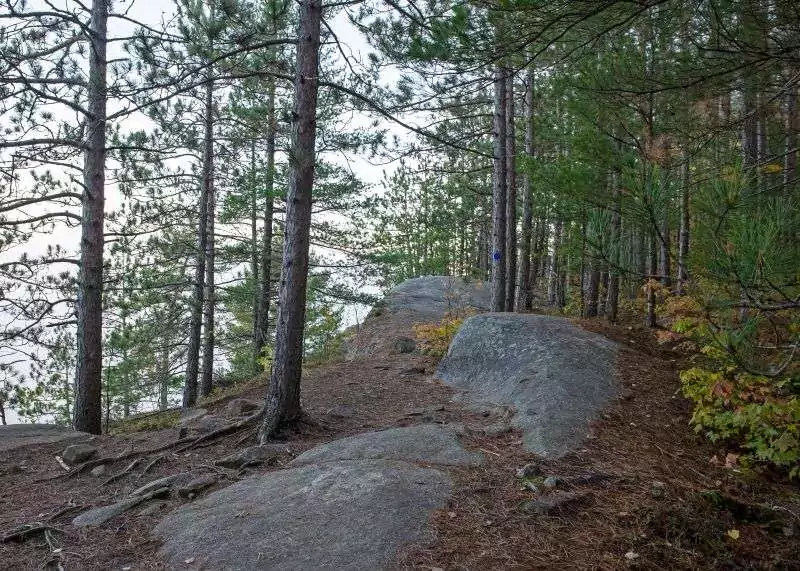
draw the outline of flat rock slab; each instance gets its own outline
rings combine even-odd
[[[292,461],[288,466],[295,466],[345,460],[396,460],[429,464],[470,466],[482,464],[483,458],[481,454],[467,451],[462,447],[454,430],[437,424],[423,424],[414,426],[395,428],[374,432],[368,432],[337,440],[318,446],[305,452]]]
[[[260,569],[305,571],[310,569],[373,570],[387,567],[402,546],[430,539],[426,527],[432,512],[445,504],[452,488],[449,476],[437,470],[393,461],[350,461],[304,466],[243,480],[168,514],[153,531],[164,541],[160,553],[170,568],[186,568],[185,561],[192,560],[192,568],[223,570],[243,570]]]
[[[438,377],[462,393],[457,397],[478,411],[488,405],[510,406],[516,410],[510,423],[523,431],[523,443],[528,450],[544,456],[558,457],[580,446],[587,434],[590,423],[604,405],[618,394],[618,384],[615,378],[615,362],[619,345],[603,337],[579,328],[566,319],[539,315],[509,314],[485,314],[467,318],[453,340],[446,356],[440,363],[437,372]]]
[[[46,424],[14,424],[16,425],[0,426],[0,451],[6,451],[25,446],[65,442],[90,437],[88,433],[78,432],[66,427]]]
[[[463,278],[446,276],[424,276],[407,280],[392,289],[386,299],[387,308],[392,312],[407,311],[415,314],[421,319],[441,319],[446,313],[471,309],[479,311],[486,311],[490,310],[491,295],[488,284],[484,282],[474,281],[467,282]]]

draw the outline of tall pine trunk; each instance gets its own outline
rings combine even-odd
[[[506,271],[506,281],[505,310],[509,312],[513,311],[516,296],[517,264],[517,217],[516,158],[515,108],[514,93],[514,75],[511,70],[507,70],[506,96],[505,107],[506,137],[506,258],[507,262]]]
[[[259,309],[259,321],[254,332],[254,357],[256,361],[261,355],[263,348],[269,343],[269,316],[271,304],[272,278],[272,261],[274,202],[274,180],[277,125],[275,115],[275,84],[274,79],[270,77],[267,104],[267,118],[268,126],[266,142],[266,155],[265,203],[263,229],[263,243],[261,251],[261,266],[260,289],[258,301]]]
[[[493,135],[494,141],[493,164],[492,237],[492,274],[491,305],[492,311],[501,312],[505,310],[506,276],[506,266],[507,262],[506,241],[506,136],[505,108],[506,90],[505,69],[499,67],[495,70],[494,79],[494,116]]]
[[[250,214],[251,236],[250,248],[251,260],[251,277],[253,284],[252,319],[252,328],[251,339],[253,347],[251,365],[251,370],[253,375],[257,374],[260,370],[258,359],[260,352],[258,345],[261,318],[260,289],[260,276],[259,257],[260,251],[258,225],[258,190],[256,166],[256,141],[254,137],[251,141],[250,156]]]
[[[611,190],[612,202],[611,225],[611,266],[609,270],[609,277],[607,293],[606,312],[609,322],[616,322],[618,314],[619,288],[620,290],[621,246],[622,229],[621,222],[621,197],[619,189],[619,177],[618,173],[615,169],[611,175]]]
[[[669,190],[669,172],[666,163],[660,171],[660,185],[663,196],[663,208],[660,231],[659,258],[659,273],[661,277],[660,282],[666,287],[671,287],[671,243],[670,210],[671,202]]]
[[[533,228],[533,182],[529,169],[526,169],[523,186],[523,207],[518,281],[519,285],[519,294],[516,304],[517,311],[532,309],[532,292],[531,273],[532,243],[534,239]],[[535,74],[533,64],[528,69],[525,85],[524,112],[525,138],[525,155],[529,158],[534,157],[534,88]]]
[[[309,258],[310,231],[312,208],[312,192],[314,181],[320,31],[322,7],[321,0],[300,1],[296,73],[294,91],[292,134],[285,228],[284,248],[276,332],[274,367],[267,394],[260,436],[262,443],[273,436],[281,422],[292,422],[298,420],[302,413],[300,405],[300,384],[302,371],[303,343]]]
[[[205,159],[208,163],[209,179],[207,194],[206,250],[205,255],[206,259],[205,266],[206,273],[203,306],[203,356],[200,383],[200,394],[207,397],[212,390],[215,341],[215,253],[215,227],[216,195],[214,181],[214,162],[213,145],[211,145]],[[213,134],[213,99],[210,107],[207,100],[207,110],[210,130]],[[213,85],[209,83],[208,92],[213,94]]]
[[[689,189],[691,180],[690,173],[689,154],[685,150],[683,158],[681,181],[680,210],[680,224],[679,237],[678,258],[677,295],[684,295],[687,279],[688,281],[687,260],[689,251],[690,235],[690,212]]]
[[[797,80],[792,72],[793,67],[787,67],[787,75],[792,83],[786,88],[785,103],[786,118],[785,121],[785,145],[784,172],[784,181],[786,192],[796,184],[797,171],[798,119],[798,110],[797,106],[798,92]]]
[[[102,305],[104,237],[104,199],[106,143],[105,139],[107,94],[106,61],[108,6],[106,0],[93,0],[90,29],[89,72],[87,96],[89,113],[86,122],[86,148],[84,158],[84,179],[80,266],[76,311],[77,315],[77,346],[76,399],[74,409],[74,426],[76,430],[96,434],[102,433]]]
[[[199,201],[197,235],[197,245],[194,282],[187,355],[187,364],[182,403],[184,409],[195,405],[197,399],[200,364],[200,352],[202,341],[202,330],[205,284],[207,237],[208,197],[213,183],[211,165],[213,154],[213,82],[209,75],[206,84],[204,122],[203,160]]]

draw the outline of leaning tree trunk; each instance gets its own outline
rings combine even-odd
[[[505,70],[499,66],[495,71],[494,78],[494,118],[493,135],[494,141],[493,164],[492,238],[492,276],[491,305],[492,311],[501,312],[505,310],[506,274],[506,169],[506,133],[505,110],[506,89]]]
[[[533,229],[533,183],[529,168],[525,171],[523,187],[523,206],[521,242],[518,279],[519,287],[519,293],[516,305],[517,311],[532,309],[531,259],[532,255]],[[535,78],[533,64],[528,69],[526,81],[526,87],[524,103],[525,129],[525,155],[529,158],[534,157],[534,82]]]
[[[198,388],[198,378],[200,366],[201,333],[203,317],[205,281],[207,239],[208,196],[213,183],[212,176],[211,162],[213,155],[213,81],[209,78],[206,84],[204,126],[204,143],[202,176],[199,200],[196,261],[187,356],[187,366],[183,394],[182,407],[187,408],[192,406],[196,403]]]
[[[301,418],[300,385],[302,369],[303,345],[312,204],[312,191],[314,179],[320,33],[322,7],[321,0],[300,1],[297,59],[293,111],[292,139],[286,214],[283,262],[279,295],[278,320],[276,330],[275,355],[274,367],[266,399],[260,437],[262,443],[273,436],[281,422],[292,422]]]
[[[77,316],[77,348],[76,399],[74,409],[74,426],[76,430],[96,434],[102,433],[102,310],[104,231],[104,198],[106,145],[105,140],[107,90],[106,61],[108,5],[106,0],[93,0],[90,30],[89,76],[87,96],[89,113],[86,122],[87,139],[84,161],[84,179],[80,267],[76,310]]]
[[[265,206],[263,228],[263,243],[261,251],[261,268],[260,291],[258,300],[259,308],[259,319],[258,326],[254,333],[254,356],[256,360],[261,356],[263,349],[269,342],[269,316],[271,301],[273,227],[274,209],[274,182],[276,130],[277,126],[275,118],[275,87],[274,78],[269,78],[269,84],[267,116],[268,126],[266,144],[267,163],[266,168],[265,193]]]
[[[514,99],[514,74],[507,69],[505,108],[506,136],[506,263],[506,290],[504,307],[505,311],[512,312],[516,295],[517,245],[517,221],[516,156],[516,147],[514,118],[515,114]]]

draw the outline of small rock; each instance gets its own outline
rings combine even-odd
[[[97,448],[88,444],[74,444],[66,447],[62,453],[62,457],[65,462],[71,465],[73,465],[84,462],[88,460],[97,454]]]
[[[579,503],[585,499],[587,495],[567,492],[557,492],[541,496],[533,500],[524,502],[519,506],[523,512],[540,515],[552,515],[561,513]]]
[[[340,404],[329,409],[327,412],[328,415],[335,418],[347,419],[351,418],[355,416],[355,410],[352,406],[344,404]]]
[[[203,417],[193,420],[185,426],[190,433],[203,434],[213,432],[226,426],[227,424],[221,419],[213,415],[205,415]]]
[[[394,340],[393,345],[393,350],[398,353],[403,354],[413,353],[416,349],[416,343],[414,339],[407,337],[399,337]]]
[[[179,496],[186,498],[194,497],[201,491],[214,485],[217,481],[217,477],[213,475],[204,475],[192,480],[182,487],[178,489]]]
[[[559,486],[561,479],[556,476],[548,476],[544,481],[542,485],[548,489],[553,489]]]
[[[632,561],[636,560],[639,556],[639,554],[633,551],[630,551],[625,554],[625,558],[630,561]]]
[[[539,492],[539,488],[533,482],[529,480],[525,480],[522,485],[523,489],[535,493],[533,494],[538,494]]]
[[[511,425],[506,423],[496,423],[479,429],[480,432],[489,437],[496,437],[501,436],[508,433],[512,431],[513,429]]]
[[[102,465],[95,466],[90,472],[91,475],[95,477],[100,477],[106,474],[107,469],[105,464],[100,464]]]
[[[252,446],[224,457],[216,461],[215,465],[221,466],[226,468],[235,469],[251,466],[258,465],[275,460],[282,453],[271,446]]]
[[[154,480],[142,486],[130,493],[130,496],[143,496],[154,490],[165,487],[168,488],[172,487],[177,484],[185,482],[189,480],[191,476],[189,473],[179,473]]]
[[[240,416],[258,410],[261,405],[254,401],[242,398],[235,398],[228,402],[226,409],[227,414],[231,416]]]
[[[400,370],[401,374],[409,375],[420,374],[426,374],[426,368],[421,366],[413,366],[411,367],[404,368]]]
[[[524,466],[516,471],[516,477],[521,479],[525,478],[529,478],[541,475],[542,471],[540,466],[534,463],[529,463]]]
[[[666,492],[666,483],[658,481],[653,481],[651,484],[651,496],[654,498],[661,498],[665,496]]]
[[[144,508],[140,511],[138,513],[139,516],[147,516],[156,515],[162,511],[168,504],[165,502],[161,501],[149,505]]]
[[[794,530],[792,526],[786,526],[782,527],[782,532],[785,537],[789,538],[794,536]]]

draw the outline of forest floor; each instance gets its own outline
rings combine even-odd
[[[688,427],[689,410],[678,389],[679,355],[656,343],[650,331],[636,327],[610,326],[592,321],[578,321],[580,325],[624,344],[617,364],[623,396],[606,408],[584,447],[558,460],[544,461],[523,449],[519,432],[491,437],[468,431],[462,440],[467,449],[483,451],[487,461],[480,468],[450,468],[455,490],[449,504],[433,516],[435,542],[414,547],[399,553],[396,568],[473,570],[514,569],[800,569],[800,506],[798,488],[769,473],[756,473],[725,462],[725,452],[711,447]],[[135,509],[96,528],[77,529],[68,522],[85,507],[104,505],[125,497],[132,489],[155,478],[181,472],[218,475],[216,489],[252,475],[280,469],[281,464],[228,471],[213,464],[216,459],[256,441],[251,433],[239,432],[182,453],[170,453],[140,477],[145,462],[111,484],[88,473],[67,477],[55,458],[64,444],[48,444],[8,451],[0,463],[0,535],[22,524],[41,523],[54,529],[21,542],[0,542],[0,569],[163,569],[156,553],[160,544],[149,533],[163,514],[189,500],[169,498],[160,513],[142,516]],[[368,430],[433,422],[486,426],[498,421],[491,411],[471,412],[451,401],[452,390],[434,378],[435,360],[417,353],[391,354],[386,343],[367,358],[307,368],[303,382],[303,404],[312,422],[282,436],[294,455],[321,443]],[[533,515],[518,508],[534,494],[522,488],[514,472],[528,462],[538,462],[547,474],[572,479],[571,491],[581,500],[559,515]],[[92,440],[102,456],[115,456],[132,449],[153,448],[177,439],[176,427],[120,436],[101,436]],[[410,322],[384,315],[369,320],[358,336],[371,340],[410,335]],[[265,380],[257,379],[203,405],[212,413],[223,409],[229,398],[263,399]],[[130,460],[110,463],[106,477],[123,469]],[[339,404],[350,408],[347,419],[332,413]]]

